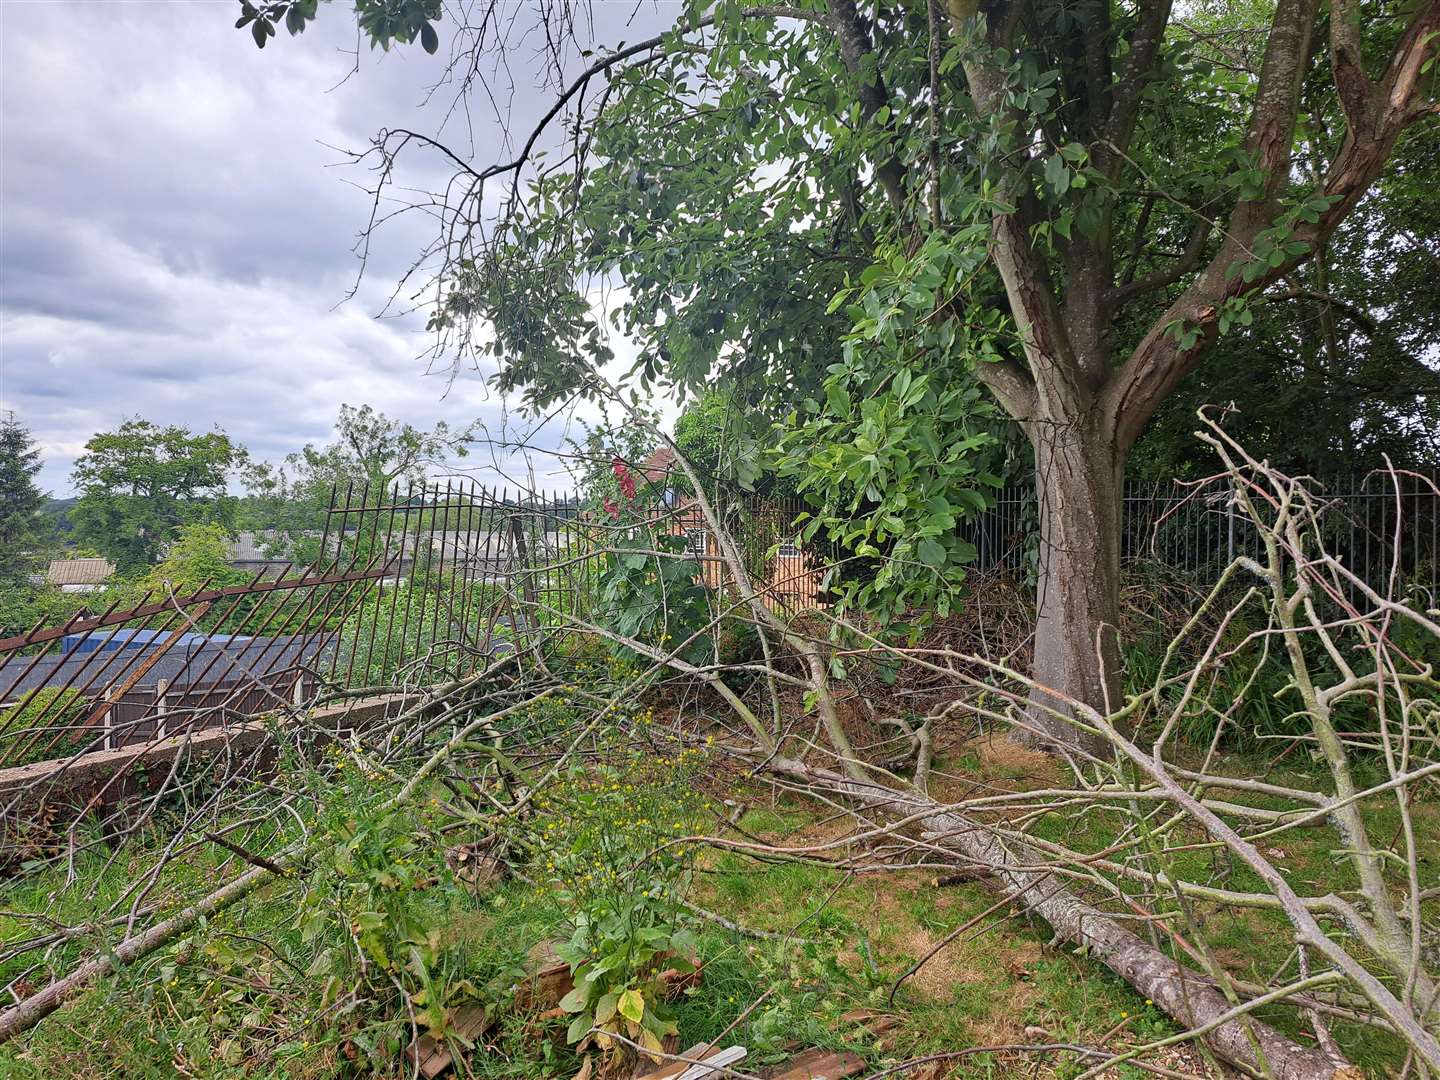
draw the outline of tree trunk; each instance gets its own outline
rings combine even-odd
[[[1221,1059],[1253,1074],[1280,1080],[1359,1080],[1361,1069],[1302,1044],[1254,1017],[1230,1017],[1232,1005],[1220,988],[1206,975],[1176,962],[1110,915],[1080,898],[1066,886],[1064,877],[1042,868],[1050,859],[1024,844],[1001,840],[983,824],[925,797],[850,780],[841,774],[782,757],[770,757],[765,769],[853,800],[870,810],[914,819],[924,841],[956,853],[966,867],[989,873],[1016,905],[1046,920],[1061,940],[1084,949],[1185,1028],[1208,1028],[1201,1038]]]
[[[1020,734],[1023,741],[1077,749],[1109,757],[1104,740],[1069,724],[1069,701],[1079,701],[1105,714],[1120,703],[1118,629],[1123,457],[1104,425],[1082,414],[1080,419],[1051,422],[1038,418],[1028,425],[1035,451],[1037,495],[1040,513],[1039,575],[1037,585],[1037,618],[1032,676],[1042,689],[1033,691],[1027,717],[1031,730]]]

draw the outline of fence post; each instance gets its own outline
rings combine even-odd
[[[1227,498],[1227,566],[1233,562],[1235,557],[1235,529],[1234,494],[1232,491]]]
[[[156,682],[155,693],[155,716],[156,720],[155,739],[163,738],[166,734],[166,726],[165,721],[168,711],[166,696],[168,689],[168,680],[161,679]]]
[[[537,602],[536,586],[533,575],[529,571],[528,549],[523,527],[518,512],[510,512],[508,522],[516,564],[519,569],[524,598],[533,619]]]

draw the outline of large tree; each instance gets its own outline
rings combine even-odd
[[[279,468],[260,462],[247,471],[246,483],[256,495],[304,502],[327,501],[332,489],[349,490],[353,500],[382,499],[395,485],[422,481],[428,468],[438,467],[448,458],[467,455],[467,443],[474,439],[474,426],[456,429],[441,420],[429,432],[386,416],[368,404],[357,406],[341,403],[331,442],[319,445],[310,443],[288,456]]]
[[[72,512],[76,539],[109,557],[122,572],[134,571],[156,563],[169,543],[178,537],[182,526],[209,523],[233,527],[236,498],[228,493],[229,482],[246,460],[245,451],[220,430],[197,433],[178,426],[163,426],[135,417],[124,422],[116,431],[95,434],[86,444],[84,453],[76,460],[72,478],[80,497]]]
[[[1236,405],[1226,425],[1250,452],[1297,473],[1325,476],[1371,470],[1387,456],[1399,466],[1430,469],[1440,462],[1440,361],[1433,346],[1440,336],[1440,224],[1440,140],[1422,126],[1402,136],[1385,174],[1309,263],[1266,294],[1267,303],[1253,306],[1253,323],[1234,332],[1161,405],[1131,456],[1131,474],[1157,479],[1204,475],[1214,469],[1214,453],[1194,438],[1196,404],[1203,401]]]
[[[44,531],[44,522],[39,513],[46,499],[35,480],[42,466],[40,454],[29,431],[10,414],[0,420],[0,579],[12,580],[23,577],[31,567]]]
[[[627,286],[617,317],[643,348],[634,381],[700,388],[723,371],[761,377],[813,417],[836,416],[835,434],[863,451],[846,469],[877,469],[891,422],[945,406],[963,430],[971,419],[941,385],[956,372],[972,373],[1029,437],[1040,500],[1041,557],[1034,676],[1057,695],[1038,694],[1032,724],[1055,742],[1095,746],[1064,722],[1066,696],[1102,706],[1116,697],[1121,489],[1127,459],[1152,416],[1229,331],[1254,322],[1257,306],[1284,291],[1326,289],[1305,273],[1377,181],[1407,128],[1433,124],[1440,1],[1278,0],[1273,5],[1200,3],[1177,15],[1171,3],[925,0],[859,4],[844,0],[778,6],[739,2],[693,4],[667,33],[598,53],[534,128],[516,134],[517,156],[483,166],[415,131],[384,131],[373,148],[388,179],[408,150],[433,149],[458,170],[455,182],[425,209],[440,208],[438,307],[432,323],[457,355],[482,347],[502,359],[501,385],[525,388],[536,406],[593,386],[594,367],[612,359],[591,298],[600,279]],[[435,5],[356,0],[361,24],[376,41],[432,39]],[[483,69],[479,53],[508,44],[471,18],[453,47],[468,76]],[[923,528],[943,531],[955,508],[928,488],[905,504],[927,508]],[[945,449],[916,444],[952,482],[970,482]],[[253,12],[260,21],[311,16],[281,2]],[[562,5],[541,8],[558,41],[571,24]],[[963,550],[932,534],[928,555],[942,561]],[[494,179],[514,185],[492,215]],[[537,165],[535,151],[548,140],[562,149]],[[395,17],[374,32],[378,11]]]

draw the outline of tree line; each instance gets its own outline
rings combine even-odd
[[[262,534],[268,555],[302,561],[315,557],[313,533],[322,526],[333,488],[352,491],[354,500],[378,499],[396,484],[423,480],[427,469],[446,459],[465,456],[474,429],[439,423],[427,430],[387,417],[368,405],[342,405],[329,443],[307,444],[277,465],[255,459],[220,427],[202,432],[136,417],[89,438],[71,473],[76,495],[68,500],[50,500],[37,483],[43,458],[29,430],[14,416],[0,424],[0,633],[21,633],[39,621],[58,622],[99,601],[94,594],[65,593],[44,583],[44,571],[53,558],[99,557],[109,561],[116,572],[104,590],[105,603],[172,588],[181,593],[207,582],[215,586],[241,584],[250,576],[230,566],[231,541],[240,531]]]

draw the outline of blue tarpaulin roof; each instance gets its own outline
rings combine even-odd
[[[138,648],[165,640],[171,631],[148,629],[118,629],[107,633],[74,634],[65,636],[62,640],[62,654],[76,655],[121,649]],[[192,633],[181,634],[175,646],[188,646],[198,643],[221,645],[233,642],[251,640],[246,635]]]

